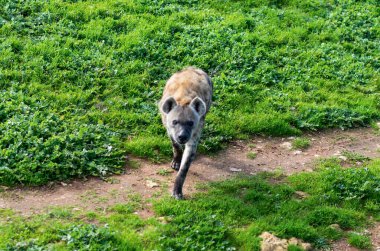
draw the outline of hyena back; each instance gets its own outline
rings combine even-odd
[[[167,82],[161,99],[159,105],[163,123],[171,140],[173,148],[173,159],[171,165],[172,168],[178,171],[173,190],[173,197],[179,200],[183,198],[182,188],[189,168],[194,158],[206,115],[211,106],[213,85],[208,75],[203,71],[196,68],[190,67],[174,74]]]

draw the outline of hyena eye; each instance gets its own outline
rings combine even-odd
[[[187,124],[188,126],[192,127],[194,124],[194,122],[192,121],[188,121]]]
[[[177,120],[173,120],[172,123],[173,125],[177,125],[179,122]]]

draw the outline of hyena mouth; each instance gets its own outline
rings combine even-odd
[[[186,144],[188,142],[189,138],[190,137],[180,135],[179,137],[178,135],[177,142],[181,144]]]

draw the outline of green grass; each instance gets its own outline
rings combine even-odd
[[[289,245],[287,250],[290,251],[303,251],[304,249],[298,246],[294,245]]]
[[[257,157],[257,153],[255,152],[248,152],[247,154],[247,158],[251,159],[255,159]]]
[[[162,168],[158,170],[157,173],[158,174],[162,176],[166,176],[170,175],[173,171],[165,168]]]
[[[214,103],[209,115],[199,150],[203,152],[216,152],[231,140],[248,137],[254,133],[274,136],[300,134],[301,130],[312,130],[333,127],[346,128],[367,125],[380,117],[379,78],[379,21],[378,2],[374,0],[360,1],[343,0],[301,1],[290,0],[230,1],[169,0],[163,1],[128,0],[78,1],[0,0],[0,163],[0,184],[7,185],[21,184],[38,185],[53,180],[64,180],[71,177],[119,173],[125,162],[124,154],[132,154],[158,161],[167,160],[171,153],[169,141],[161,124],[156,105],[165,83],[172,73],[186,66],[192,65],[205,69],[214,81]]]
[[[353,163],[360,162],[365,162],[370,160],[370,158],[358,153],[345,150],[345,151],[342,152],[342,156],[345,156],[349,162]]]
[[[292,142],[292,148],[295,149],[305,149],[309,147],[310,145],[310,140],[307,138],[302,137],[299,137],[295,138]]]
[[[266,230],[281,238],[295,237],[312,244],[314,248],[327,248],[332,241],[347,238],[349,243],[360,248],[370,248],[370,237],[357,234],[376,221],[380,221],[380,160],[371,161],[365,168],[344,168],[339,165],[339,161],[329,160],[319,163],[316,171],[312,173],[308,172],[279,177],[271,173],[263,173],[253,176],[240,177],[224,181],[210,183],[203,186],[200,192],[183,201],[177,201],[168,197],[150,200],[156,215],[148,219],[141,219],[134,212],[143,208],[145,202],[140,196],[131,196],[131,202],[124,204],[116,204],[98,212],[83,212],[66,208],[52,208],[49,213],[25,217],[20,216],[8,210],[0,210],[0,250],[7,250],[64,250],[87,250],[89,246],[93,250],[260,250],[260,234]],[[305,192],[309,195],[302,199],[296,195],[296,190]],[[339,228],[330,227],[338,223]],[[294,246],[290,250],[301,250]]]
[[[363,235],[355,233],[350,233],[348,237],[348,243],[353,246],[362,249],[369,249],[372,247],[371,240],[368,236]]]

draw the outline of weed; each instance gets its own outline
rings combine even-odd
[[[360,162],[365,162],[370,160],[370,158],[358,153],[345,150],[345,151],[342,152],[342,155],[346,157],[348,161],[353,162],[351,163]]]
[[[64,208],[52,208],[51,210],[50,208],[48,215],[50,218],[67,219],[71,219],[73,216],[72,211]]]
[[[251,152],[247,153],[247,158],[251,159],[255,159],[257,157],[257,153],[255,152]]]
[[[277,179],[285,176],[285,172],[283,167],[279,166],[278,167],[277,166],[273,172],[273,177]]]
[[[348,243],[351,245],[360,249],[370,249],[371,247],[372,246],[370,237],[361,234],[355,233],[350,233],[348,236]]]
[[[257,148],[256,147],[256,145],[252,143],[249,143],[247,146],[251,149]]]
[[[163,229],[164,233],[160,236],[159,241],[160,248],[164,250],[170,249],[179,250],[235,250],[235,249],[228,240],[228,229],[219,218],[215,215],[201,214],[196,211],[190,210],[182,213],[180,217],[176,217]]]
[[[301,137],[297,137],[299,138],[295,138],[292,142],[292,149],[305,149],[309,147],[310,145],[310,140],[307,138]]]
[[[105,180],[107,183],[114,184],[119,184],[120,182],[120,180],[114,177],[106,177]]]
[[[116,213],[122,214],[133,213],[136,208],[132,203],[128,204],[116,204],[109,208],[108,210],[114,212],[118,212]]]
[[[303,251],[304,249],[296,245],[289,245],[287,250],[290,251]]]
[[[373,122],[372,121],[371,126],[373,129],[375,135],[380,135],[380,122]]]
[[[92,211],[86,213],[86,215],[87,219],[91,221],[91,220],[95,220],[98,216],[99,215],[95,212],[90,212]]]
[[[134,169],[138,169],[141,165],[141,163],[135,160],[128,160],[126,164],[129,168]]]
[[[80,195],[80,200],[85,203],[89,201],[95,201],[99,199],[99,195],[96,191],[92,190],[88,190],[90,191],[87,191]]]
[[[115,250],[115,245],[117,241],[113,232],[111,232],[107,226],[100,228],[94,225],[75,225],[65,230],[61,231],[61,240],[65,242],[69,250],[82,250],[86,249],[97,250]]]
[[[157,173],[158,174],[162,176],[167,176],[171,174],[172,172],[173,174],[173,171],[168,169],[162,168],[158,170]]]

